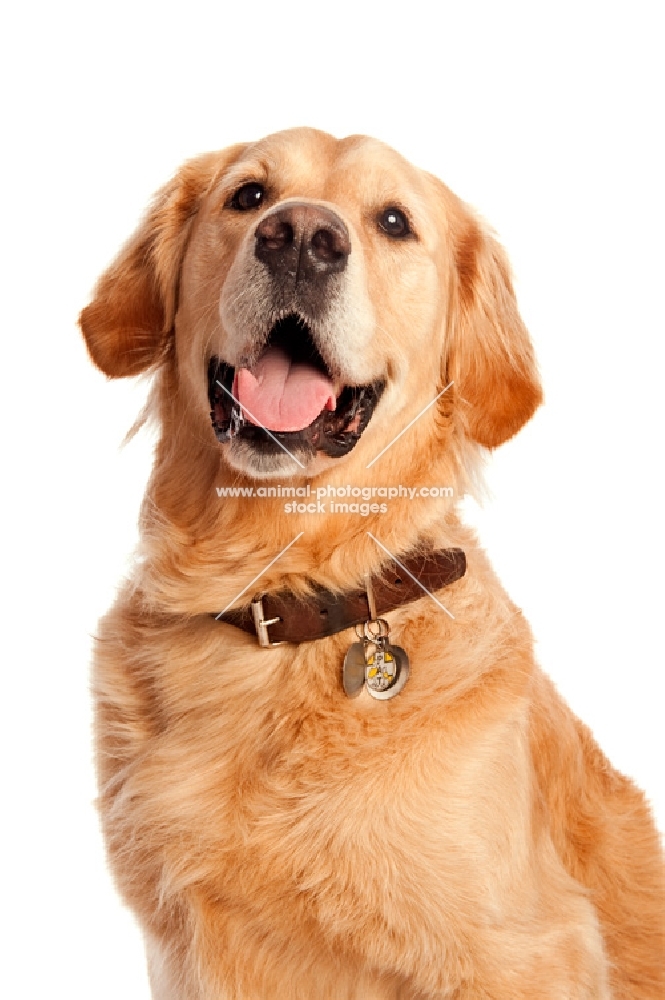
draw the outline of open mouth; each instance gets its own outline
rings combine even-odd
[[[249,442],[266,454],[282,451],[279,442],[290,451],[296,450],[311,457],[318,451],[332,457],[342,457],[353,448],[366,428],[385,387],[385,380],[378,380],[365,385],[346,385],[336,388],[331,374],[315,344],[308,324],[298,314],[290,314],[272,327],[262,354],[251,368],[235,368],[216,357],[211,358],[208,367],[208,388],[213,429],[219,441],[227,442],[234,438]]]

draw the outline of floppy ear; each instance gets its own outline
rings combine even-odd
[[[484,231],[474,218],[467,216],[456,239],[454,248],[455,270],[453,280],[450,343],[447,361],[447,381],[453,380],[468,435],[486,448],[496,447],[512,437],[531,417],[542,400],[542,392],[530,338],[518,311],[505,252],[495,239]]]
[[[221,153],[210,153],[185,163],[174,178],[159,191],[138,229],[97,284],[92,302],[80,313],[79,321],[92,361],[109,377],[134,376],[159,363],[167,352],[177,308],[178,280],[182,261],[193,221],[203,196],[221,171],[243,147],[238,146]]]

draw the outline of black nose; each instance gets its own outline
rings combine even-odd
[[[338,215],[325,207],[306,203],[292,203],[276,209],[261,220],[256,230],[255,256],[276,276],[284,277],[294,275],[297,282],[301,280],[312,280],[343,271],[346,265],[351,246],[347,227]]]

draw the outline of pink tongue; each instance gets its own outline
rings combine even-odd
[[[336,406],[336,398],[331,380],[315,368],[303,362],[292,362],[284,352],[275,347],[270,347],[251,370],[243,368],[236,373],[234,394],[242,406],[245,417],[253,424],[260,425],[272,431],[296,431],[304,429],[325,409],[334,410]]]

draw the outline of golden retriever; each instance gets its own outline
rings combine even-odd
[[[94,671],[99,799],[110,863],[121,894],[142,924],[155,1000],[471,1000],[655,999],[665,996],[665,887],[659,839],[643,795],[610,764],[534,662],[532,635],[457,510],[484,453],[514,435],[538,407],[542,395],[529,337],[519,315],[504,252],[483,224],[445,185],[376,140],[295,129],[191,160],[158,194],[141,225],[100,281],[80,321],[91,358],[110,378],[155,373],[148,415],[158,420],[160,435],[141,519],[142,543],[135,571],[100,626]],[[449,557],[455,568],[445,579],[429,569]],[[411,498],[423,486],[453,488]]]

